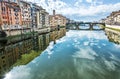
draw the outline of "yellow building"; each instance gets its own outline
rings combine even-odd
[[[53,15],[50,15],[49,17],[50,21],[50,25],[51,27],[55,27],[59,25],[62,26],[66,26],[66,21],[67,23],[66,17],[64,17],[64,16],[60,14],[56,14],[54,9],[53,11]]]

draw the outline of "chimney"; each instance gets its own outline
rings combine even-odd
[[[53,10],[53,15],[55,15],[55,10]]]

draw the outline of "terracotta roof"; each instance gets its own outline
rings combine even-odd
[[[20,10],[20,6],[18,5],[16,4],[18,3],[9,3],[5,5],[7,6],[14,9]]]

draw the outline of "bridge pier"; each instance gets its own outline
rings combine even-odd
[[[79,25],[76,25],[76,30],[80,30]]]
[[[93,24],[89,24],[90,28],[89,26],[89,30],[93,30]]]

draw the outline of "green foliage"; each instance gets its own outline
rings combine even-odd
[[[12,66],[15,67],[13,66],[26,65],[27,64],[32,60],[41,54],[42,51],[38,51],[38,52],[32,50],[30,53],[24,54],[21,56],[21,58],[17,60],[17,62]]]

